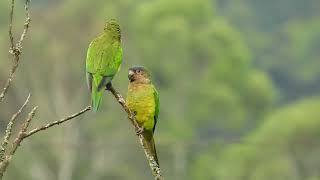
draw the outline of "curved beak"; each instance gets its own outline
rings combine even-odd
[[[129,70],[128,75],[128,79],[131,81],[133,81],[134,77],[134,71],[133,70]]]

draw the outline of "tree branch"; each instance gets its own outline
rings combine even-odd
[[[12,144],[12,148],[8,154],[4,157],[3,161],[0,162],[0,179],[2,179],[4,173],[17,149],[20,145],[23,140],[41,131],[47,130],[47,129],[60,124],[66,122],[79,116],[90,110],[91,110],[91,106],[87,106],[87,107],[80,111],[67,117],[62,119],[34,129],[28,132],[27,133],[27,128],[28,128],[34,116],[37,109],[37,107],[34,107],[23,124],[17,136]]]
[[[15,4],[15,0],[12,0],[11,5],[10,17],[9,30],[10,46],[10,50],[13,49],[14,49],[14,40],[12,31],[13,25],[13,17]]]
[[[0,178],[1,180],[13,156],[23,140],[39,132],[73,119],[90,110],[92,106],[88,106],[79,112],[57,121],[48,124],[32,130],[28,132],[27,131],[30,124],[35,115],[36,111],[38,107],[34,107],[27,117],[22,125],[18,134],[14,141],[11,144],[11,148],[9,152],[8,147],[9,141],[12,134],[12,129],[16,119],[21,113],[28,103],[30,98],[30,93],[25,102],[21,107],[11,118],[8,124],[6,130],[4,138],[3,136],[3,141],[0,148]],[[11,7],[9,28],[10,48],[9,52],[13,55],[14,64],[11,69],[9,76],[3,90],[0,94],[0,102],[2,102],[10,86],[17,68],[19,64],[20,56],[22,52],[22,45],[28,31],[30,22],[31,21],[29,11],[29,6],[30,0],[25,0],[25,21],[23,31],[18,42],[14,45],[14,39],[12,31],[13,27],[13,21],[15,4],[15,0],[11,0]]]
[[[29,28],[29,23],[30,25],[31,20],[29,12],[29,6],[30,0],[26,0],[25,3],[25,19],[24,28],[19,40],[16,46],[16,48],[18,48],[21,53],[22,48],[22,44],[24,40],[24,38],[25,38]]]
[[[0,163],[0,179],[2,179],[3,175],[7,168],[12,158],[12,157],[15,153],[17,149],[18,148],[25,137],[25,133],[27,129],[30,124],[30,123],[34,116],[37,109],[37,106],[32,109],[32,110],[29,114],[25,121],[25,122],[22,126],[17,136],[12,144],[12,148],[10,152],[5,157],[3,161],[1,162]]]
[[[4,159],[4,156],[7,150],[7,146],[9,142],[12,132],[12,128],[15,122],[15,121],[19,115],[20,115],[23,110],[27,105],[29,101],[31,94],[29,94],[23,105],[20,108],[11,118],[8,124],[7,125],[4,138],[3,139],[1,146],[0,155],[0,161],[1,163]]]
[[[23,123],[17,136],[11,144],[12,148],[8,152],[7,148],[11,134],[12,128],[16,119],[29,102],[30,94],[25,102],[19,110],[12,117],[7,126],[6,133],[1,146],[0,153],[0,179],[2,179],[3,175],[7,168],[13,156],[20,145],[24,139],[29,137],[39,132],[68,121],[77,117],[81,115],[90,110],[91,110],[91,106],[88,106],[79,112],[62,119],[53,122],[34,129],[28,132],[26,132],[31,122],[35,115],[37,108],[37,106],[32,109]],[[25,0],[25,21],[23,31],[18,42],[15,44],[12,30],[13,28],[13,21],[15,4],[15,0],[11,0],[10,24],[9,25],[10,51],[13,57],[14,63],[10,71],[10,73],[5,85],[0,95],[0,103],[2,102],[13,80],[15,72],[18,67],[20,58],[22,51],[22,45],[28,31],[30,22],[31,22],[29,11],[29,6],[30,0]],[[147,142],[142,135],[138,135],[140,143],[144,151],[153,175],[156,180],[163,180],[160,168],[152,154],[146,145]],[[125,101],[123,97],[111,86],[108,90],[111,92],[128,115],[128,117],[136,130],[140,128],[136,120],[134,115],[127,106]]]
[[[11,3],[10,21],[9,28],[10,48],[9,52],[12,54],[14,62],[14,64],[11,69],[10,72],[9,76],[4,87],[2,92],[0,94],[0,102],[2,102],[10,86],[17,68],[19,64],[20,56],[22,52],[22,44],[27,33],[29,28],[29,25],[31,21],[29,11],[29,6],[30,0],[26,0],[25,3],[25,18],[24,29],[17,44],[14,44],[14,39],[12,31],[13,25],[13,19],[15,3],[15,0],[12,0]]]
[[[153,175],[155,180],[164,180],[164,178],[161,173],[161,170],[158,163],[155,160],[155,159],[150,151],[150,150],[146,144],[147,142],[142,135],[138,135],[139,141],[144,151],[145,155],[147,159]],[[131,122],[135,129],[139,129],[140,128],[135,118],[135,117],[134,113],[130,110],[121,94],[117,91],[114,88],[111,84],[109,86],[108,84],[107,90],[111,92],[118,102],[122,107],[127,114],[128,114],[128,118]]]
[[[47,129],[51,127],[55,126],[68,121],[83,114],[88,111],[91,110],[91,106],[87,106],[87,107],[80,111],[67,117],[53,122],[34,129],[25,134],[24,138],[26,138],[32,136],[34,134]]]

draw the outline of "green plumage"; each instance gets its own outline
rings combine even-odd
[[[94,112],[98,110],[101,104],[102,100],[102,90],[113,78],[118,71],[122,62],[122,58],[121,37],[120,27],[115,20],[111,20],[106,23],[103,34],[98,37],[91,42],[88,49],[87,54],[86,64],[87,80],[88,87],[91,93],[92,104]]]
[[[127,104],[131,111],[135,113],[136,120],[140,127],[144,128],[142,134],[145,138],[147,142],[147,145],[155,159],[158,163],[158,160],[154,141],[153,136],[157,122],[158,117],[159,113],[159,97],[158,93],[153,85],[149,79],[144,79],[143,75],[139,77],[139,73],[136,79],[129,83],[127,95]]]

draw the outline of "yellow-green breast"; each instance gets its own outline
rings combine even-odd
[[[155,109],[156,103],[155,105],[154,90],[152,84],[142,84],[130,83],[128,87],[127,100],[128,105],[131,111],[135,112],[136,114],[136,119],[139,125],[144,127],[144,128],[148,130],[152,130],[154,126],[154,121]]]

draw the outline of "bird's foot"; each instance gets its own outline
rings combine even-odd
[[[110,82],[106,84],[106,86],[105,90],[106,90],[110,91],[112,88],[112,83]]]
[[[136,133],[136,135],[140,136],[144,131],[144,128],[143,127],[139,127],[135,129]]]

